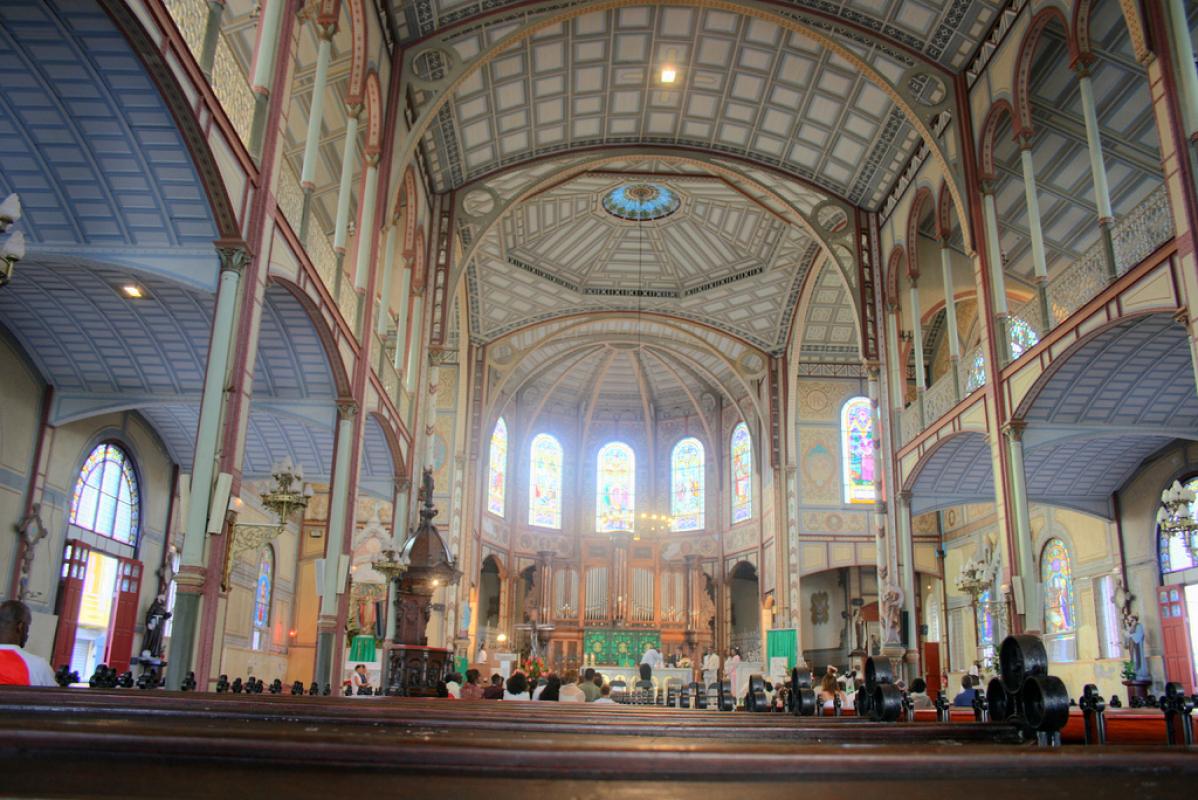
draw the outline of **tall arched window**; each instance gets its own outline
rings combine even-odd
[[[705,461],[703,444],[696,438],[689,437],[681,440],[674,447],[671,460],[671,485],[672,489],[671,510],[674,531],[684,531],[701,530],[704,526],[705,485],[704,480]]]
[[[632,531],[634,527],[635,501],[635,456],[631,447],[621,442],[612,442],[600,449],[597,458],[597,497],[596,528],[598,532]]]
[[[116,444],[106,443],[98,446],[91,452],[79,474],[72,500],[70,522],[79,527],[109,537],[126,544],[135,545],[137,540],[139,517],[139,496],[137,479],[131,461],[125,452]]]
[[[742,421],[735,426],[732,433],[730,445],[730,459],[732,478],[732,520],[733,524],[750,519],[752,515],[752,440],[746,423]]]
[[[550,434],[540,433],[533,439],[531,447],[531,460],[529,494],[529,524],[535,526],[560,529],[562,514],[561,497],[563,450],[557,439]]]
[[[253,636],[253,649],[260,649],[267,637],[264,632],[269,628],[273,585],[274,557],[273,550],[270,545],[265,545],[260,552],[254,599],[253,622],[254,631]]]
[[[494,427],[490,443],[488,486],[488,510],[492,513],[502,517],[505,513],[506,476],[508,437],[505,420],[501,416]]]
[[[1039,343],[1038,335],[1028,322],[1019,317],[1011,316],[1008,320],[1008,332],[1012,361],[1018,358],[1025,352]],[[985,367],[985,358],[983,352],[979,349],[971,365],[967,378],[966,391],[971,392],[983,386],[986,382]]]
[[[1160,567],[1162,575],[1198,567],[1198,560],[1194,556],[1187,544],[1186,539],[1180,536],[1172,535],[1158,527],[1157,529]],[[1198,493],[1198,476],[1184,482],[1185,487]],[[1190,508],[1190,515],[1198,522],[1198,503],[1191,503]]]
[[[1042,552],[1040,570],[1044,594],[1044,631],[1048,635],[1070,633],[1076,629],[1074,591],[1070,559],[1068,551],[1063,541],[1057,537],[1047,542]]]
[[[844,494],[846,503],[873,503],[876,499],[875,476],[875,456],[873,430],[874,419],[872,405],[869,399],[864,397],[853,397],[842,408],[842,451]]]

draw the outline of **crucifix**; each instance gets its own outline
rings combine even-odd
[[[518,630],[527,631],[529,635],[530,649],[529,658],[534,659],[541,656],[541,648],[540,635],[544,636],[546,646],[555,626],[551,624],[538,624],[538,613],[536,609],[530,609],[528,616],[528,622],[514,626]]]

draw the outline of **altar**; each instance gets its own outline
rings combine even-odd
[[[667,680],[673,688],[677,689],[698,679],[695,670],[691,668],[654,668],[652,672],[652,682],[656,691],[664,691],[667,687]],[[608,682],[619,680],[624,681],[628,691],[632,692],[639,677],[639,665],[626,666],[610,665],[595,665],[591,667]]]

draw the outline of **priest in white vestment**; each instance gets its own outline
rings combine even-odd
[[[713,650],[709,650],[705,654],[701,662],[701,666],[703,682],[705,687],[717,681],[718,673],[720,666],[720,659],[717,653]]]

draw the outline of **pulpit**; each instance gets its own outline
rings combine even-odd
[[[422,478],[420,523],[403,547],[400,561],[406,568],[394,581],[399,585],[395,597],[396,626],[394,642],[388,650],[387,663],[387,693],[393,695],[416,696],[434,696],[438,684],[453,668],[453,654],[451,649],[427,647],[426,627],[431,613],[433,595],[438,588],[455,585],[461,574],[455,567],[453,558],[432,520],[438,513],[432,503],[433,485],[431,469],[426,469]]]

